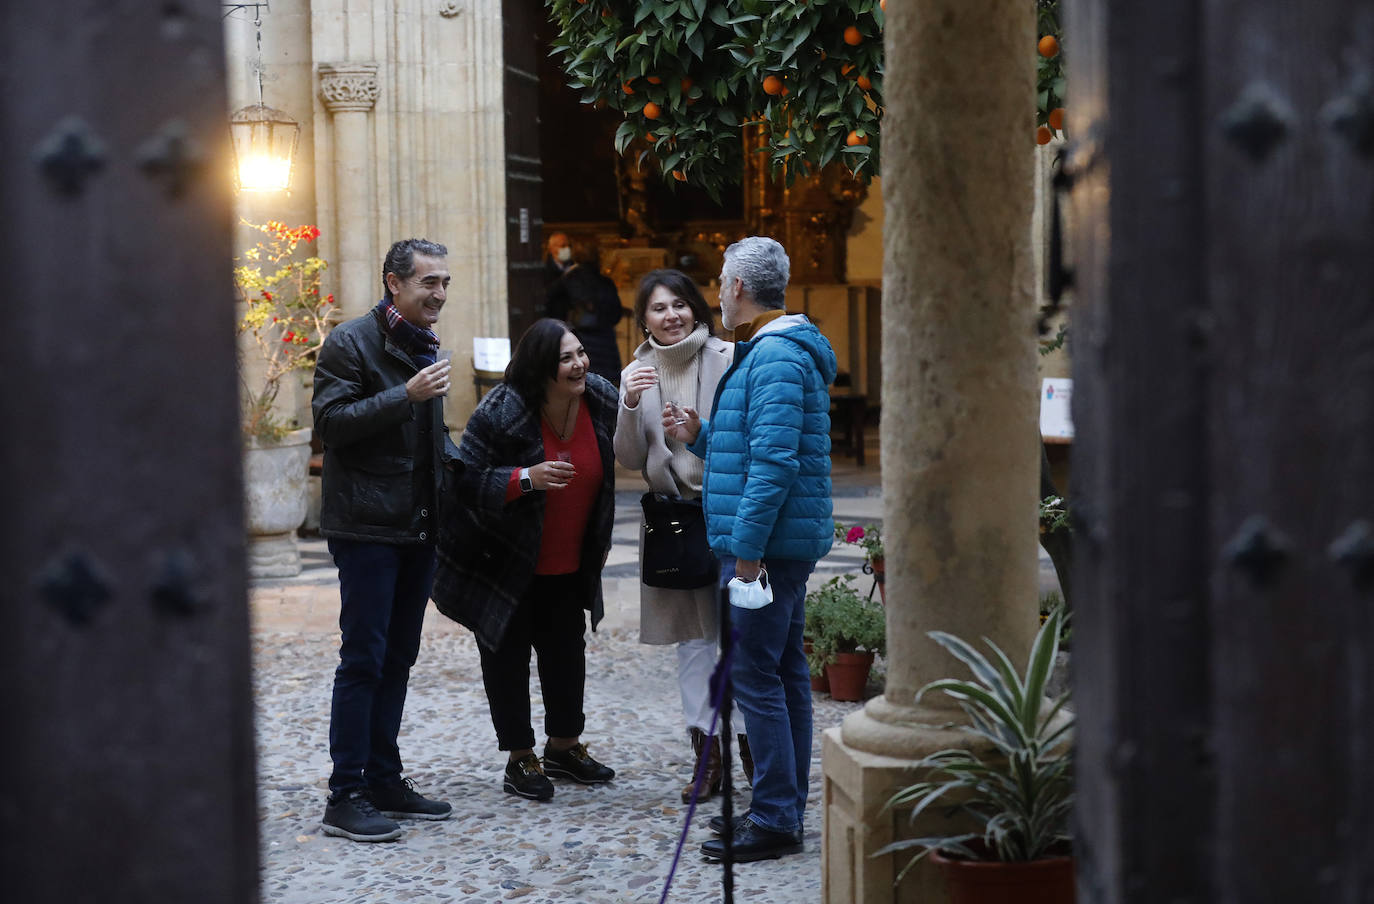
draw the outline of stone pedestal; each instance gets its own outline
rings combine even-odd
[[[884,231],[882,446],[887,594],[888,665],[886,693],[827,733],[823,750],[825,817],[825,902],[945,901],[938,879],[922,865],[894,889],[895,857],[871,858],[882,845],[923,828],[882,807],[894,790],[919,778],[913,764],[924,755],[968,740],[947,727],[963,717],[939,698],[915,704],[916,692],[930,681],[967,671],[925,635],[936,628],[972,640],[988,636],[1022,665],[1036,632],[1038,447],[1030,231],[1033,198],[1034,8],[1017,0],[927,0],[919,4],[894,4],[887,15],[883,187],[887,207]],[[969,60],[978,60],[979,78],[968,78]]]
[[[244,489],[248,535],[248,566],[250,577],[284,577],[298,575],[302,569],[295,532],[307,515],[307,485],[311,430],[306,428],[291,432],[280,443],[266,444],[250,442],[243,455]]]

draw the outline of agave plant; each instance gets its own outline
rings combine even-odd
[[[971,669],[974,680],[943,679],[932,682],[918,691],[917,700],[930,691],[940,691],[957,701],[972,723],[963,728],[974,737],[974,749],[945,749],[920,760],[917,767],[929,770],[926,778],[897,792],[885,805],[890,808],[912,805],[911,820],[940,803],[947,807],[950,816],[962,813],[975,821],[982,831],[906,839],[886,846],[873,856],[919,848],[919,852],[905,865],[898,879],[931,850],[970,860],[1027,861],[1048,857],[1068,843],[1068,818],[1072,803],[1071,746],[1072,716],[1066,708],[1068,693],[1053,701],[1043,697],[1058,651],[1062,610],[1051,613],[1037,634],[1024,676],[1018,675],[1009,659],[996,644],[985,639],[993,654],[989,659],[965,641],[940,631],[928,635]]]

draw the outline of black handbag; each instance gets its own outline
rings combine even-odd
[[[704,512],[700,501],[650,492],[640,497],[644,517],[642,581],[649,586],[668,589],[694,589],[712,585],[716,581],[718,565],[707,543]]]

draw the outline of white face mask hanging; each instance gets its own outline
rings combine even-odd
[[[566,263],[572,259],[572,252],[570,247],[564,246],[557,251],[556,257],[559,262]]]
[[[768,605],[773,601],[773,592],[767,576],[766,569],[761,568],[758,578],[754,581],[746,582],[737,576],[731,579],[727,586],[731,605],[745,609],[758,609]]]

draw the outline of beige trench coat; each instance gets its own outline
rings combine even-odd
[[[633,409],[626,408],[622,389],[614,440],[615,457],[623,467],[640,470],[652,491],[687,497],[700,496],[697,492],[679,484],[670,467],[672,455],[665,438],[661,422],[663,402],[657,385],[642,393],[638,406]],[[715,640],[717,635],[717,589],[713,586],[692,590],[676,590],[651,587],[641,583],[640,642],[648,644],[670,644],[700,638]],[[693,407],[705,417],[709,416],[717,385],[732,361],[734,346],[715,337],[708,337],[700,352],[701,360],[700,387]],[[622,388],[628,374],[639,367],[655,364],[656,351],[647,340],[636,349],[633,360],[621,373]],[[642,572],[643,527],[641,523],[640,552]]]

